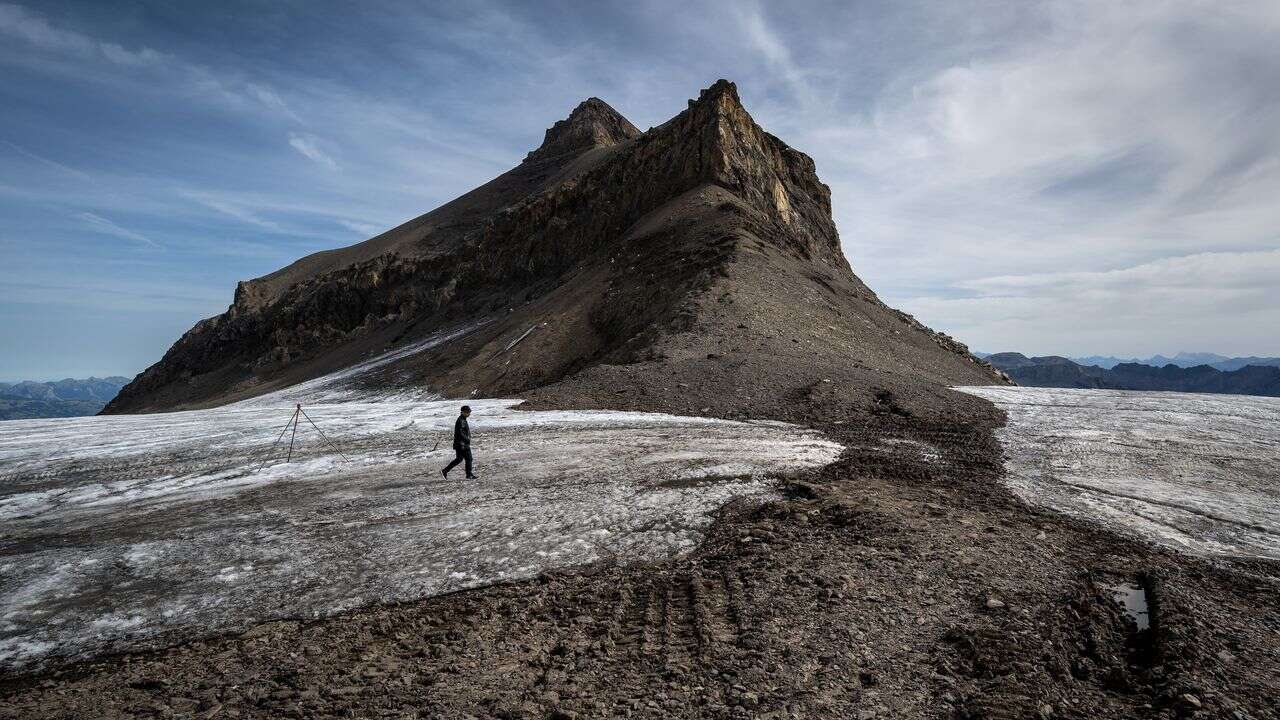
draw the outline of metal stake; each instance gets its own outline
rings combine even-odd
[[[286,463],[291,462],[291,457],[296,435],[299,414],[301,411],[300,403],[296,405],[295,412],[293,416],[293,430],[291,437],[288,454],[286,461]]]

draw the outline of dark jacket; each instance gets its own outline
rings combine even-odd
[[[470,436],[469,425],[466,417],[460,414],[455,422],[453,440],[453,447],[458,450],[465,449],[469,449],[471,437]]]

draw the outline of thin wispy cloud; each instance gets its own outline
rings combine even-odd
[[[213,303],[226,305],[223,293],[213,293],[205,289],[171,281],[166,283],[125,281],[112,283],[92,282],[65,283],[49,277],[40,277],[39,282],[0,280],[6,296],[30,306],[55,305],[78,307],[82,303],[71,299],[87,298],[96,313],[106,310],[126,312],[147,312],[158,304],[167,312],[179,307],[187,312],[199,311]]]
[[[68,175],[87,182],[93,182],[93,179],[87,174],[75,168],[39,155],[28,150],[11,142],[5,141],[0,141],[6,147],[24,157],[59,171]]]
[[[182,195],[203,206],[248,225],[274,233],[282,233],[286,230],[277,222],[262,218],[252,210],[239,203],[207,193],[194,191],[184,191]]]
[[[1193,328],[1204,347],[1230,346],[1239,339],[1265,346],[1274,317],[1275,279],[1280,271],[1280,250],[1237,253],[1202,253],[1103,271],[1073,271],[980,278],[959,284],[967,296],[950,298],[922,297],[915,302],[931,315],[952,318],[960,332],[980,333],[993,317],[999,318],[1004,332],[1019,334],[1037,343],[1051,344],[1050,332],[1063,332],[1092,339],[1098,346],[1109,347],[1131,344],[1135,328],[1140,328],[1143,340],[1157,346],[1181,347],[1186,328]],[[1046,317],[1056,318],[1050,325],[1043,322]]]
[[[372,223],[354,221],[339,219],[338,224],[350,230],[362,238],[367,238],[372,237],[388,229]]]
[[[0,33],[14,40],[19,40],[41,48],[77,54],[95,60],[103,60],[115,64],[133,66],[155,65],[165,61],[165,56],[145,46],[131,51],[116,43],[100,41],[77,32],[55,27],[42,16],[28,11],[20,5],[0,3]]]
[[[337,169],[337,164],[334,159],[320,148],[320,140],[315,135],[291,133],[288,142],[292,148],[305,157],[319,164],[324,165],[332,169]]]
[[[1202,334],[1181,319],[1179,308],[1205,294],[1228,297],[1239,279],[1220,275],[1201,286],[1130,285],[1113,301],[1154,310],[1141,323],[1127,324],[1117,315],[1093,314],[1096,324],[1065,326],[1081,304],[1107,294],[1104,285],[1113,270],[1146,267],[1160,258],[1186,258],[1181,264],[1209,268],[1228,251],[1275,249],[1277,208],[1265,198],[1280,193],[1280,140],[1262,128],[1280,123],[1280,60],[1270,48],[1275,26],[1260,3],[1235,5],[1236,13],[1220,13],[1209,6],[1147,3],[1108,4],[1083,2],[1038,6],[1036,33],[992,38],[988,51],[884,87],[862,120],[813,116],[814,140],[811,149],[834,186],[839,223],[856,269],[889,299],[982,348],[1067,353],[1089,348],[1138,354],[1215,344],[1225,352],[1280,348],[1263,332],[1237,332],[1233,339]],[[1071,293],[1051,298],[1031,291],[1015,302],[983,281],[992,275],[1033,278],[1065,267],[1076,279]],[[1023,312],[1021,302],[1036,302],[1038,323],[1017,328],[1005,320]],[[1275,312],[1265,322],[1280,323]]]
[[[283,115],[296,122],[303,121],[267,83],[248,81],[241,72],[227,70],[218,70],[140,45],[131,47],[56,25],[40,14],[15,4],[0,2],[0,34],[33,50],[49,53],[66,61],[79,60],[88,72],[80,75],[83,80],[98,76],[116,82],[127,79],[144,83],[153,82],[157,76],[174,78],[175,89],[181,88],[183,95],[194,96],[204,101],[218,101],[237,108],[256,108]],[[70,64],[67,69],[75,73],[78,67]],[[130,72],[139,73],[134,77],[118,74]],[[115,72],[103,70],[114,65]],[[23,58],[32,63],[34,58]]]
[[[280,112],[299,124],[306,124],[302,117],[296,114],[284,99],[275,91],[268,87],[263,86],[253,82],[246,82],[244,86],[247,93],[260,102],[263,106]]]
[[[105,217],[89,212],[80,212],[77,216],[82,220],[93,230],[99,233],[140,243],[160,250],[160,245],[146,236],[121,226]]]
[[[764,8],[757,2],[740,2],[729,6],[731,15],[736,21],[749,48],[761,56],[773,73],[780,77],[793,95],[794,101],[807,108],[815,102],[815,93],[806,79],[804,69],[796,63],[788,46],[770,25]]]

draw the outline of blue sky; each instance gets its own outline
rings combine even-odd
[[[311,251],[351,244],[438,205],[515,165],[549,126],[587,96],[600,96],[643,129],[666,120],[719,76],[733,80],[758,123],[815,158],[821,177],[832,186],[836,218],[852,268],[885,299],[980,349],[1035,353],[1140,355],[1187,350],[1280,355],[1280,56],[1280,4],[1272,2],[1074,2],[596,3],[338,3],[0,3],[0,379],[137,373],[196,321],[226,309],[236,281],[265,274]]]

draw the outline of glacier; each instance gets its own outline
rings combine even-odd
[[[422,388],[370,389],[368,375],[392,360],[443,342],[457,333],[439,335],[317,380],[220,408],[157,414],[0,422],[0,671],[22,671],[105,653],[138,650],[246,628],[263,621],[323,617],[373,603],[416,599],[598,561],[633,563],[684,553],[695,547],[720,507],[737,499],[758,502],[774,495],[775,477],[832,462],[843,449],[815,432],[783,423],[605,411],[520,411],[518,399],[471,399],[477,481],[464,481],[460,468],[445,481],[438,471],[452,456],[450,433],[461,400],[442,400]],[[333,445],[303,418],[291,462],[285,462],[287,437],[272,446],[298,403]]]
[[[1235,556],[1280,559],[1280,398],[1163,392],[1016,387],[967,387],[957,389],[988,399],[1005,411],[1009,422],[997,433],[1006,454],[1007,484],[1024,501],[1100,522],[1110,528],[1189,553],[1207,557]]]

